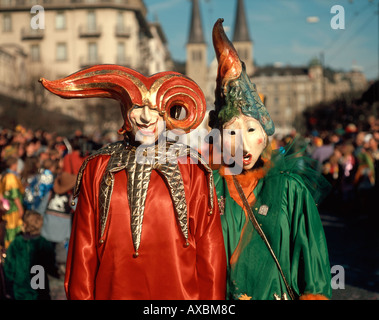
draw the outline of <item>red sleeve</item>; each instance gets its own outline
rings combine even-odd
[[[104,165],[97,164],[97,158],[89,163],[83,174],[82,182],[76,210],[74,214],[73,223],[68,253],[66,269],[65,284],[65,288],[68,299],[77,300],[85,300],[94,299],[95,277],[98,265],[97,248],[97,217],[98,191],[99,181],[102,175]]]
[[[190,210],[194,210],[197,214],[196,224],[193,228],[195,233],[196,245],[197,268],[199,280],[200,300],[221,300],[225,299],[226,278],[226,257],[219,208],[218,209],[217,196],[215,190],[213,190],[214,209],[210,212],[209,199],[209,191],[208,180],[203,172],[196,172],[196,177],[191,177],[196,184],[191,186]]]

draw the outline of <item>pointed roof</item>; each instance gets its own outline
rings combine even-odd
[[[237,5],[236,15],[234,29],[233,42],[236,41],[251,41],[245,12],[244,4],[244,0],[238,0]]]
[[[192,0],[193,4],[192,8],[192,12],[190,30],[189,38],[188,43],[205,43],[203,29],[201,20],[200,9],[198,0]]]

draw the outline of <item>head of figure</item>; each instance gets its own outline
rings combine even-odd
[[[159,136],[163,133],[164,129],[164,121],[162,117],[157,110],[151,109],[147,106],[138,106],[136,105],[129,110],[128,116],[131,128],[131,136],[135,138],[136,141],[139,141],[143,144],[154,144],[158,140]]]
[[[24,227],[24,232],[29,234],[32,235],[38,235],[40,234],[43,223],[43,216],[37,212],[32,210],[27,210],[24,215],[23,217]]]
[[[163,72],[147,77],[132,69],[116,65],[97,65],[79,71],[65,78],[53,81],[43,79],[39,80],[47,90],[63,98],[85,98],[98,97],[115,99],[120,102],[124,124],[118,133],[123,135],[133,144],[153,144],[165,130],[171,130],[178,134],[184,134],[197,127],[203,120],[206,109],[205,97],[202,91],[194,81],[179,73],[173,72]],[[185,115],[179,118],[180,113]]]
[[[260,156],[266,147],[268,137],[259,121],[254,118],[241,113],[240,115],[234,117],[228,122],[223,125],[223,148],[227,148],[230,152],[231,157],[235,158],[238,166],[244,170],[252,169],[257,162]],[[242,158],[235,157],[239,154]]]
[[[218,62],[218,69],[216,91],[215,108],[214,112],[210,115],[210,126],[222,130],[222,149],[228,148],[232,157],[238,156],[235,159],[236,164],[245,170],[252,169],[259,159],[268,144],[268,136],[274,135],[275,129],[274,124],[256,89],[256,87],[250,80],[246,72],[244,63],[239,58],[236,50],[225,34],[222,24],[223,20],[219,18],[213,29],[213,42]]]

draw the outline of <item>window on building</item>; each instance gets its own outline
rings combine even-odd
[[[61,30],[66,28],[66,17],[64,12],[59,12],[59,11],[56,13],[55,24],[57,30]]]
[[[97,43],[93,42],[89,42],[91,43],[88,43],[88,62],[91,64],[96,64],[98,61],[98,48]]]
[[[32,62],[37,62],[41,60],[40,53],[40,48],[39,44],[32,44],[30,47],[30,57]]]
[[[95,32],[96,30],[96,16],[95,11],[91,10],[92,11],[88,11],[87,16],[87,30],[90,32]]]
[[[12,30],[12,24],[11,15],[7,13],[3,15],[3,32],[11,32]]]
[[[12,4],[12,0],[1,0],[1,5],[5,7],[13,5]]]
[[[118,32],[119,31],[123,31],[124,29],[124,17],[123,12],[119,11],[117,14],[117,21],[116,23]]]
[[[202,59],[202,52],[198,50],[194,51],[192,53],[192,60],[195,61],[201,61]]]
[[[249,53],[248,49],[244,48],[240,49],[240,50],[239,54],[242,61],[245,61],[249,59]]]
[[[118,42],[117,45],[117,62],[121,64],[124,64],[125,62],[125,43],[123,42]]]
[[[57,46],[57,57],[56,55],[57,61],[63,61],[67,60],[67,44],[65,43],[58,43]]]

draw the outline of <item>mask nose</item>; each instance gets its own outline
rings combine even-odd
[[[150,108],[148,106],[144,106],[142,109],[142,112],[140,118],[142,122],[147,124],[148,123],[152,120],[152,117]]]
[[[246,135],[244,134],[242,134],[242,146],[241,148],[243,152],[243,156],[244,155],[248,154],[250,149],[248,143],[247,138],[246,140]]]

